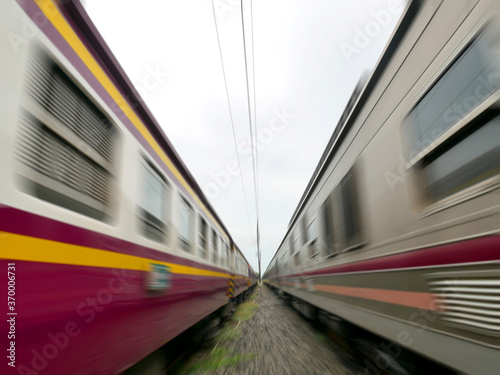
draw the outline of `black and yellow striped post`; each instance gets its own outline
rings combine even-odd
[[[232,274],[228,280],[228,284],[227,295],[229,298],[234,298],[234,277]]]

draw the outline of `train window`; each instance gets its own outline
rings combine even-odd
[[[280,259],[281,269],[281,270],[283,274],[286,268],[286,253],[284,252],[281,257]]]
[[[228,260],[229,246],[226,242],[225,245],[225,246],[223,250],[222,250],[224,253],[224,266],[227,266],[228,264],[229,258]]]
[[[500,87],[498,76],[500,60],[495,52],[495,36],[485,32],[478,37],[459,57],[438,80],[424,96],[411,112],[407,126],[411,144],[409,156],[414,160],[423,157],[424,150],[435,148],[441,135],[458,123],[466,114],[470,112]]]
[[[229,246],[228,244],[224,242],[224,245],[222,250],[221,251],[221,255],[223,259],[222,263],[220,264],[225,267],[229,266]]]
[[[302,241],[302,245],[306,244],[307,240],[307,230],[306,219],[305,214],[302,219],[300,224]]]
[[[299,234],[297,230],[293,230],[295,231],[292,234],[292,236],[293,242],[291,242],[291,246],[293,250],[292,252],[294,253],[300,250],[299,238]]]
[[[141,186],[139,200],[139,210],[140,230],[145,237],[161,242],[165,240],[168,232],[167,219],[169,190],[167,182],[155,168],[148,162],[144,160],[140,165]]]
[[[300,254],[301,253],[297,252],[294,257],[294,264],[296,267],[299,266],[301,260],[300,258]]]
[[[359,191],[359,184],[358,177],[359,173],[356,163],[344,177],[340,183],[340,190],[342,206],[342,211],[344,235],[344,243],[346,250],[349,250],[361,246],[363,241],[363,232],[361,216],[361,209]]]
[[[222,238],[223,237],[219,237],[220,251],[220,263],[223,267],[224,266],[225,258],[224,259],[225,253],[225,243]]]
[[[317,242],[317,231],[316,220],[314,217],[308,225],[306,229],[306,238],[307,248],[308,254],[310,259],[317,257],[319,254],[319,248]]]
[[[182,197],[179,202],[178,209],[179,218],[178,227],[178,231],[179,243],[180,247],[183,251],[190,252],[192,248],[192,240],[191,236],[193,224],[192,218],[193,216],[193,211],[191,207],[187,201]]]
[[[19,114],[19,134],[16,155],[20,167],[16,169],[24,182],[22,186],[35,196],[49,202],[99,220],[107,220],[111,217],[112,197],[114,182],[113,172],[116,162],[117,129],[79,86],[44,52],[38,49],[33,54],[28,54],[23,89],[26,96]]]
[[[337,251],[335,239],[334,218],[334,212],[333,214],[334,206],[334,192],[327,198],[322,207],[323,225],[324,237],[323,237],[327,254],[328,255],[334,255]]]
[[[409,163],[417,167],[425,188],[425,196],[431,202],[435,202],[485,181],[495,181],[494,176],[500,173],[500,117],[498,94],[500,86],[500,59],[495,51],[496,38],[487,30],[472,42],[450,66],[423,97],[410,114],[407,124],[412,145],[410,156],[417,155]],[[488,98],[495,94],[495,99],[488,104],[481,104]],[[465,120],[466,115],[472,120]]]
[[[206,221],[200,216],[199,237],[199,254],[201,258],[206,259],[208,258],[208,226]]]
[[[234,267],[234,250],[233,245],[229,245],[228,252],[228,267]]]
[[[218,239],[217,235],[214,229],[212,229],[212,233],[211,252],[211,260],[213,263],[217,263],[218,259],[218,243],[217,239]]]
[[[468,127],[466,132],[459,134],[430,155],[424,162],[422,172],[425,176],[427,191],[431,199],[436,201],[478,183],[492,178],[500,173],[500,111],[486,113],[476,119],[475,123]]]
[[[218,241],[220,245],[219,263],[223,266],[224,264],[225,246],[225,244],[222,238],[220,236]]]

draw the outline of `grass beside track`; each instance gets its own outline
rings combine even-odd
[[[243,332],[241,328],[238,323],[233,322],[229,322],[224,325],[224,326],[218,336],[217,343],[224,343],[233,340],[241,338],[243,334]]]
[[[258,305],[253,302],[244,302],[239,305],[234,313],[231,318],[234,321],[246,321],[251,319],[255,314],[255,312],[258,307]]]
[[[252,354],[238,355],[240,354],[233,355],[233,351],[229,349],[223,347],[215,348],[208,358],[200,361],[192,365],[187,371],[189,373],[193,373],[210,371],[214,371],[219,369],[223,367],[227,367],[234,366],[243,361],[251,360],[255,356]]]
[[[253,318],[259,306],[256,301],[259,297],[257,288],[252,295],[248,297],[246,302],[240,303],[231,317],[223,327],[215,340],[213,348],[199,356],[197,360],[185,369],[185,373],[192,374],[201,374],[210,373],[225,368],[234,367],[240,363],[254,359],[256,355],[255,353],[235,354],[233,349],[234,343],[243,338],[243,327],[247,321]]]

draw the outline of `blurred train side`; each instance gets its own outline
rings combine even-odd
[[[0,5],[1,96],[0,161],[2,180],[0,187],[0,261],[6,273],[9,264],[16,275],[15,304],[11,305],[18,315],[12,340],[15,347],[14,368],[2,363],[2,372],[58,374],[120,373],[211,314],[224,310],[257,282],[255,273],[175,151],[93,25],[78,1],[27,1],[3,1]]]
[[[491,0],[469,1],[413,1],[409,3],[381,58],[368,80],[357,87],[291,220],[286,234],[263,278],[270,285],[293,299],[296,307],[309,317],[318,316],[334,325],[355,325],[391,341],[400,348],[405,348],[464,373],[496,374],[500,365],[500,299],[500,177],[500,58],[499,3]]]

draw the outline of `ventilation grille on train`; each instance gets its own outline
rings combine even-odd
[[[484,334],[496,336],[500,336],[500,270],[495,271],[471,272],[458,272],[440,273],[429,275],[429,286],[432,292],[435,293],[441,306],[440,316],[443,323],[455,326],[459,328],[478,332]]]
[[[110,162],[113,155],[114,129],[103,114],[67,76],[61,69],[46,56],[38,54],[31,54],[28,58],[25,86],[25,90],[41,107],[60,121],[66,127],[76,134],[80,139]]]
[[[87,158],[58,137],[45,126],[39,123],[28,113],[21,113],[19,118],[21,139],[17,154],[20,161],[34,170],[46,176],[52,181],[61,183],[74,190],[84,194],[106,206],[108,199],[109,176],[104,169]]]
[[[54,61],[43,51],[39,50],[28,56],[24,85],[25,99],[18,118],[19,130],[16,151],[16,157],[20,164],[17,170],[30,188],[29,192],[39,198],[83,214],[100,219],[109,218],[111,194],[113,161],[116,133],[115,128],[85,94]]]

